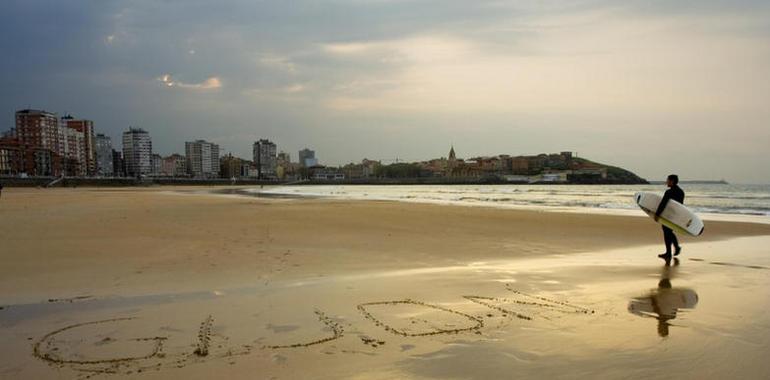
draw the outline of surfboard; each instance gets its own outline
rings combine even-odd
[[[629,302],[628,311],[634,314],[642,316],[660,316],[675,317],[680,310],[685,309],[691,309],[695,308],[698,302],[698,295],[694,290],[686,288],[674,288],[670,289],[659,289],[647,296],[634,298]]]
[[[702,234],[704,229],[704,225],[700,217],[682,204],[670,199],[657,222],[668,227],[675,231],[682,233],[686,233],[693,236],[698,236]],[[655,212],[662,199],[659,194],[648,192],[639,192],[635,194],[634,199],[639,207],[653,219],[655,216]]]

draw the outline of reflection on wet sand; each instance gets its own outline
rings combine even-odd
[[[687,288],[676,288],[672,286],[671,281],[675,276],[680,261],[676,258],[667,258],[664,266],[661,271],[661,277],[657,288],[650,291],[647,295],[634,298],[629,302],[628,309],[630,313],[644,317],[655,317],[658,321],[657,331],[659,336],[666,338],[669,334],[670,321],[676,318],[678,312],[682,309],[694,309],[698,302],[698,295],[694,290]]]

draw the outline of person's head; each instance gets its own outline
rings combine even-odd
[[[672,187],[678,184],[679,180],[678,175],[674,174],[670,174],[667,178],[667,179],[666,183],[668,187]]]

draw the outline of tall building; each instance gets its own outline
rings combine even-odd
[[[59,156],[49,149],[37,148],[27,149],[25,156],[25,163],[26,173],[38,176],[57,176],[61,175],[62,164]]]
[[[57,114],[41,110],[26,109],[15,112],[15,125],[13,133],[19,140],[22,145],[47,149],[53,152],[58,152],[60,148],[58,121]]]
[[[97,134],[94,139],[96,168],[96,175],[103,176],[113,176],[114,171],[113,162],[111,137],[102,134]]]
[[[243,169],[244,160],[243,160],[230,154],[226,154],[220,161],[220,173],[222,178],[239,178],[247,176],[248,172],[244,176]]]
[[[22,156],[29,157],[30,162],[36,162],[46,166],[50,164],[50,168],[42,168],[31,170],[31,172],[38,173],[45,172],[49,175],[58,175],[61,171],[64,175],[79,176],[92,175],[96,173],[96,163],[93,124],[90,120],[76,119],[68,114],[59,120],[55,113],[40,110],[26,109],[15,112],[15,125],[11,134],[17,138],[24,152]],[[27,149],[36,153],[26,153]]]
[[[276,175],[278,179],[284,179],[288,176],[294,175],[298,166],[299,165],[291,162],[290,154],[286,152],[280,151],[277,156],[277,162]]]
[[[173,154],[163,158],[161,166],[161,175],[166,176],[174,177],[187,176],[187,163],[186,157],[179,154]]]
[[[125,177],[125,162],[121,153],[121,152],[113,149],[112,152],[113,171],[113,175],[119,177]]]
[[[66,176],[85,176],[87,173],[86,152],[84,134],[79,132],[75,129],[69,128],[63,119],[59,129],[59,155],[61,156],[63,167],[63,174]]]
[[[125,167],[126,175],[133,177],[150,174],[152,170],[152,163],[151,159],[152,151],[152,145],[149,133],[140,128],[129,127],[127,131],[123,132],[123,158]]]
[[[307,148],[300,150],[298,154],[300,166],[304,167],[308,167],[317,166],[318,162],[315,156],[315,151],[314,151]]]
[[[162,174],[162,167],[163,157],[159,154],[155,153],[151,155],[151,173],[149,173],[153,176],[161,176]]]
[[[257,167],[258,174],[258,178],[266,178],[275,177],[277,164],[277,155],[276,157],[277,148],[276,144],[266,139],[261,139],[253,144],[253,156],[254,162]]]
[[[82,151],[80,153],[79,163],[81,166],[82,175],[96,175],[96,169],[95,139],[94,132],[93,121],[84,119],[75,119],[72,115],[67,115],[61,118],[60,128],[67,128],[75,131],[82,135],[82,146],[78,148]]]
[[[287,165],[291,163],[290,154],[282,151],[277,154],[277,165],[279,166],[283,165]]]
[[[61,174],[61,158],[62,145],[60,139],[60,131],[56,114],[42,110],[26,109],[15,112],[15,123],[9,137],[14,139],[13,145],[18,149],[16,156],[18,170],[22,173],[41,176],[57,176]]]
[[[24,172],[23,163],[24,163],[23,154],[24,152],[17,139],[10,136],[0,137],[0,175],[15,175]]]
[[[219,176],[219,145],[201,140],[185,143],[185,151],[187,162],[187,169],[189,174],[196,178],[215,178]]]
[[[75,119],[71,116],[67,115],[60,119],[58,128],[59,138],[58,136],[59,146],[57,150],[62,159],[63,167],[63,174],[67,176],[83,176],[87,174],[85,138],[84,133],[72,128],[68,125],[68,121]]]

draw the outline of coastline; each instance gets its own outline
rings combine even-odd
[[[509,202],[512,198],[494,198],[487,194],[480,196],[474,194],[458,199],[433,195],[429,196],[423,196],[411,193],[397,193],[385,194],[365,191],[357,193],[340,186],[318,186],[323,191],[306,191],[302,187],[294,188],[290,186],[275,186],[264,188],[244,187],[231,192],[243,196],[306,199],[322,199],[348,201],[389,201],[413,204],[424,204],[469,207],[478,207],[508,210],[519,210],[545,212],[591,214],[639,217],[646,216],[631,200],[635,191],[631,191],[622,198],[627,203],[624,207],[600,205],[593,205],[573,206],[556,204],[552,205],[545,205],[535,202],[528,204],[531,200],[521,199],[522,203]],[[751,213],[733,213],[701,211],[695,210],[702,219],[708,221],[743,222],[749,223],[770,224],[770,215],[762,215]],[[380,187],[360,186],[360,188],[371,188],[376,189]],[[658,189],[644,188],[644,191],[654,191]],[[589,185],[578,185],[574,188],[585,186],[589,189]],[[573,185],[562,185],[567,188]],[[492,194],[499,197],[501,194]],[[543,189],[551,187],[547,185]],[[337,191],[329,189],[341,189]],[[495,185],[484,185],[493,187]],[[617,198],[612,200],[618,202]],[[217,193],[220,191],[211,191]]]
[[[9,294],[19,298],[50,291],[50,282],[56,283],[56,294],[45,294],[49,298],[70,297],[81,293],[118,294],[129,288],[150,289],[166,283],[180,284],[179,279],[168,278],[168,274],[192,276],[180,282],[192,287],[224,280],[234,284],[258,278],[301,274],[308,269],[320,273],[358,270],[372,267],[398,269],[484,260],[515,258],[544,254],[562,254],[660,244],[660,228],[646,218],[612,215],[534,210],[513,210],[384,201],[354,201],[319,198],[258,198],[235,195],[210,194],[208,189],[182,187],[170,192],[168,188],[119,189],[11,189],[4,194],[0,211],[0,239],[6,243],[1,258],[6,263],[0,283],[0,292],[7,303]],[[770,234],[770,226],[756,223],[710,221],[703,237],[681,236],[684,244]],[[283,256],[288,253],[292,258],[293,266],[286,266]],[[46,231],[44,239],[37,238],[39,231]]]
[[[337,180],[309,179],[301,180],[291,180],[240,178],[234,180],[226,178],[217,178],[203,179],[176,177],[147,177],[142,179],[127,177],[112,177],[108,178],[92,177],[66,177],[51,187],[135,187],[158,186],[236,186],[271,185],[321,186],[330,185],[371,186],[391,186],[436,185],[450,186],[459,185],[495,185],[518,184],[559,185],[628,185],[649,184],[649,182],[596,181],[590,182],[557,182],[545,181],[535,182],[507,181],[497,176],[489,177],[426,177],[404,178],[368,178]],[[5,183],[7,187],[45,187],[50,183],[62,177],[0,177],[0,182]]]

